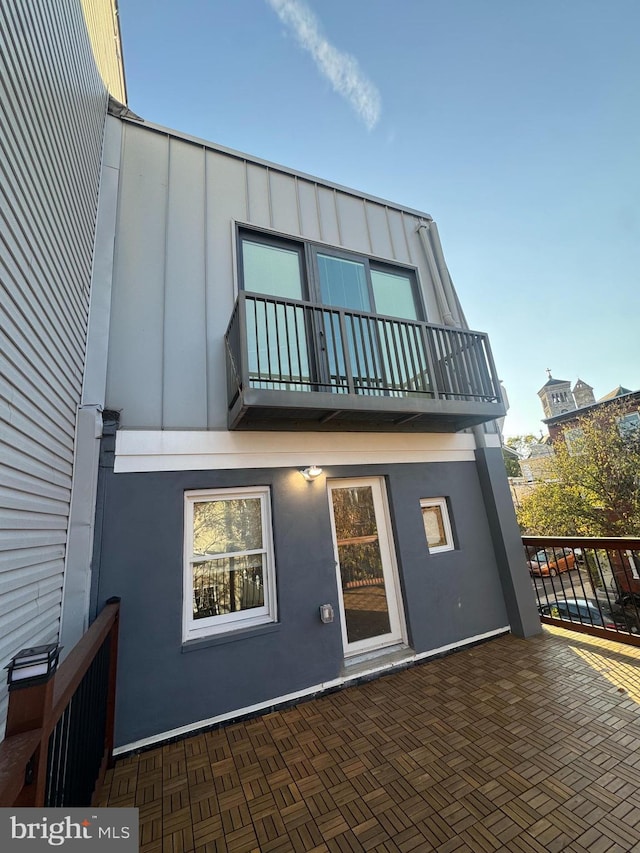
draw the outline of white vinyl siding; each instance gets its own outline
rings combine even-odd
[[[22,647],[55,640],[58,635],[73,461],[76,412],[81,390],[102,140],[108,97],[94,63],[80,4],[74,0],[31,0],[27,3],[3,3],[0,8],[0,74],[5,120],[0,137],[0,248],[2,269],[0,291],[0,417],[3,422],[0,457],[0,668]],[[6,690],[4,684],[0,687],[0,734],[6,717]]]

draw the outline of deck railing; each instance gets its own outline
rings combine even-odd
[[[119,599],[110,599],[102,612],[48,681],[10,690],[5,740],[0,745],[0,807],[90,806],[102,783],[106,769],[112,760],[119,611]]]
[[[546,537],[524,536],[523,541],[527,563],[534,585],[539,613],[543,622],[640,645],[640,539],[628,537],[616,538]]]
[[[443,400],[497,402],[501,399],[499,385],[488,344],[487,336],[483,333],[304,302],[240,292],[227,332],[227,372],[230,406],[244,386],[277,391],[317,391],[343,395],[412,397],[417,396]]]

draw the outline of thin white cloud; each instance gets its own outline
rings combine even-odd
[[[374,128],[379,120],[381,109],[381,98],[378,90],[362,71],[356,59],[349,54],[340,51],[327,41],[322,32],[319,20],[303,0],[266,0],[282,21],[295,35],[300,45],[310,53],[318,69],[329,81],[336,92],[345,98],[370,130]]]

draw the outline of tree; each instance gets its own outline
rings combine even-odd
[[[526,533],[541,535],[576,535],[607,536],[640,535],[640,427],[625,425],[621,420],[629,411],[620,403],[612,403],[580,418],[554,442],[554,454],[549,460],[548,481],[537,486],[531,494],[522,500],[518,513],[519,524]]]
[[[523,497],[516,511],[519,525],[525,534],[545,536],[596,535],[591,516],[593,508],[577,490],[557,481],[547,481],[536,486],[531,493]]]
[[[517,453],[521,458],[525,457],[528,449],[531,444],[538,443],[538,439],[531,434],[525,435],[512,436],[506,439],[505,445]],[[510,452],[503,449],[502,453],[508,477],[521,477],[521,472],[518,459]]]

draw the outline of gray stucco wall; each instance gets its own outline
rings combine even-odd
[[[318,605],[329,601],[339,613],[327,493],[324,478],[309,485],[293,469],[256,469],[248,471],[205,471],[138,474],[116,474],[104,467],[101,484],[101,532],[94,574],[94,602],[98,610],[112,594],[123,598],[115,744],[122,745],[323,683],[339,676],[344,662],[339,621],[323,626],[318,617]],[[474,462],[324,468],[327,478],[382,476],[386,479],[410,645],[417,653],[440,647],[509,625],[481,488]],[[265,484],[271,487],[279,624],[182,646],[183,502],[184,490]],[[457,545],[456,551],[429,555],[419,505],[420,497],[443,496],[449,498]]]
[[[485,447],[476,449],[476,462],[493,540],[498,569],[502,584],[505,602],[510,619],[512,633],[523,638],[540,633],[541,626],[535,598],[532,592],[530,576],[525,564],[521,535],[516,519],[514,506],[505,472],[502,451],[498,448]]]

